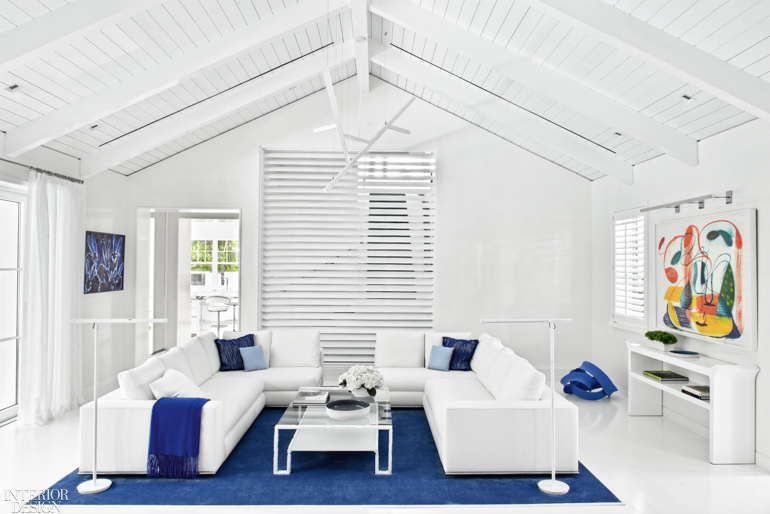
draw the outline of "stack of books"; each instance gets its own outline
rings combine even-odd
[[[701,400],[710,400],[710,387],[701,385],[686,385],[682,387],[682,393],[692,396]]]
[[[293,400],[293,406],[301,406],[324,405],[329,401],[329,392],[325,391],[309,389],[300,389]]]
[[[659,370],[655,370],[651,371],[644,371],[644,375],[662,382],[685,382],[689,381],[688,377],[682,375],[671,371]]]

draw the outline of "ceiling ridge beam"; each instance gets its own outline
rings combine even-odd
[[[667,73],[699,88],[757,117],[770,121],[770,83],[752,75],[653,26],[599,0],[524,0],[529,4],[618,48],[655,65]]]
[[[343,64],[354,59],[353,41],[336,46],[314,56],[305,58],[257,80],[230,91],[200,105],[182,112],[158,124],[141,131],[122,142],[106,148],[82,159],[81,164],[81,177],[88,178],[135,157],[235,112],[247,105],[260,101],[321,74],[328,66],[329,56],[333,56],[335,64]]]
[[[133,0],[127,1],[107,0],[77,0],[22,24],[17,27],[0,34],[0,74],[21,66],[29,60],[76,39],[89,32],[95,31],[150,8],[163,0]]]
[[[608,97],[510,50],[471,32],[411,2],[399,0],[387,0],[372,6],[372,12],[461,55],[486,64],[508,78],[533,89],[552,99],[564,104],[668,154],[690,165],[698,164],[698,143],[695,139],[615,101]]]
[[[347,0],[330,0],[328,7],[326,2],[301,3],[227,35],[213,42],[178,57],[165,65],[150,69],[123,81],[117,83],[12,129],[7,132],[6,151],[9,156],[16,156],[94,122],[178,84],[188,78],[233,59],[256,48],[282,39],[286,34],[348,9]],[[98,0],[107,3],[120,3],[115,0]],[[74,5],[84,0],[77,0]]]
[[[361,92],[369,92],[370,87],[369,72],[369,50],[368,46],[369,32],[369,6],[372,0],[350,0],[351,18],[352,23],[353,37],[356,42],[355,48],[358,85]]]
[[[370,45],[371,59],[373,63],[413,81],[420,85],[454,100],[486,117],[512,129],[516,132],[536,140],[562,152],[579,161],[626,183],[633,183],[633,166],[608,152],[598,149],[594,145],[568,133],[519,108],[515,107],[458,80],[448,74],[437,71],[426,64],[408,57],[400,51],[372,41]]]

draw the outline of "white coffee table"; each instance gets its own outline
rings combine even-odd
[[[392,471],[393,432],[389,392],[388,388],[378,389],[376,397],[356,397],[346,390],[335,387],[320,387],[312,389],[330,391],[330,401],[342,399],[354,399],[366,401],[372,404],[369,415],[358,420],[344,421],[333,420],[326,415],[326,405],[308,406],[296,406],[290,404],[274,429],[274,475],[289,475],[291,471],[291,453],[296,452],[373,452],[375,457],[375,475],[390,475]],[[287,451],[286,469],[281,470],[278,463],[279,451],[279,438],[281,430],[295,430]],[[380,470],[379,439],[379,431],[387,431],[389,436],[388,465],[386,470]]]

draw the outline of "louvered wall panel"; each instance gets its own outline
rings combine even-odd
[[[358,363],[373,363],[375,334],[382,330],[400,329],[429,330],[433,325],[433,307],[435,243],[435,154],[430,151],[391,151],[371,152],[327,194],[322,189],[346,163],[340,151],[311,149],[305,150],[264,149],[262,164],[262,237],[261,326],[266,329],[287,328],[320,328],[326,366],[346,367]]]

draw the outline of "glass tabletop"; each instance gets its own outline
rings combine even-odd
[[[288,407],[276,426],[288,428],[293,427],[352,427],[387,426],[392,425],[389,391],[387,388],[378,389],[375,397],[357,397],[345,389],[329,386],[331,387],[301,387],[301,391],[328,391],[330,395],[329,401],[348,399],[360,400],[371,404],[369,416],[353,420],[342,421],[329,418],[326,413],[326,405],[295,406],[293,401]]]

